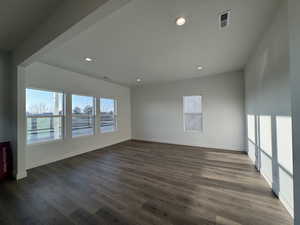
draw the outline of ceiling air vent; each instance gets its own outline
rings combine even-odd
[[[108,77],[107,76],[103,76],[103,80],[111,81],[109,80],[112,80]]]
[[[230,15],[231,11],[229,10],[224,12],[223,12],[219,14],[220,26],[221,29],[228,27],[229,23]]]

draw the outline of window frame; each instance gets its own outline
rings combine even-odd
[[[184,95],[182,99],[183,101],[183,126],[184,132],[191,133],[203,133],[203,107],[202,108],[203,104],[203,96],[201,95],[185,95],[185,96]],[[185,102],[185,97],[197,97],[201,97],[201,110],[202,112],[200,113],[186,113],[185,110],[186,103]],[[201,116],[201,129],[199,130],[188,130],[186,127],[186,115],[194,115]]]
[[[30,86],[26,86],[25,89],[25,108],[26,106],[28,101],[26,97],[26,90],[30,89],[38,91],[57,93],[62,95],[62,106],[61,115],[41,115],[43,116],[35,115],[27,115],[27,110],[25,109],[25,143],[29,146],[38,145],[56,142],[60,142],[69,139],[81,138],[109,133],[119,132],[118,121],[118,106],[119,102],[117,98],[115,97],[90,96],[90,95],[81,94],[66,92],[64,90],[56,89],[38,88]],[[89,97],[93,99],[93,113],[92,117],[93,121],[93,134],[80,135],[76,136],[73,135],[72,122],[74,117],[83,117],[90,118],[91,116],[87,115],[77,114],[73,114],[73,96]],[[61,125],[59,138],[46,140],[40,140],[33,142],[28,142],[28,119],[40,119],[42,118],[60,118]],[[105,131],[101,131],[101,99],[106,99],[113,100],[114,104],[113,121],[113,130]]]
[[[99,124],[98,129],[100,134],[102,134],[118,132],[118,102],[117,98],[111,97],[99,97]],[[101,120],[101,112],[102,114],[101,107],[101,99],[106,99],[113,100],[114,102],[114,110],[113,115],[114,125],[114,129],[111,131],[102,131],[101,128],[102,121]]]
[[[72,139],[77,138],[88,137],[97,135],[96,134],[96,116],[97,112],[96,109],[97,101],[97,97],[88,95],[71,93],[70,96],[70,117],[70,136]],[[73,96],[88,97],[92,98],[93,100],[93,116],[92,114],[93,122],[93,133],[91,134],[80,135],[74,136],[73,133],[73,117],[81,117],[90,118],[90,116],[88,115],[84,115],[78,114],[78,115],[73,113]]]
[[[41,88],[31,87],[33,86],[27,86],[29,87],[25,87],[25,141],[27,146],[30,146],[44,144],[55,142],[63,141],[65,139],[66,133],[66,93],[60,90],[53,90]],[[29,89],[39,91],[50,92],[62,94],[62,110],[63,114],[61,115],[43,116],[39,116],[27,115],[26,106],[28,101],[27,100],[26,93],[27,89]],[[56,139],[48,140],[42,140],[31,143],[28,142],[28,118],[34,119],[45,118],[61,118],[61,134],[60,138]]]

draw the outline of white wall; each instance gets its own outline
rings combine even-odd
[[[244,110],[243,75],[241,71],[234,73],[230,73],[180,81],[164,84],[143,85],[132,89],[132,116],[133,138],[136,139],[160,142],[207,147],[244,151]],[[188,96],[190,95],[199,95],[203,96],[203,132],[184,132],[183,123],[183,105],[182,107],[183,96]]]
[[[248,124],[248,153],[250,158],[255,162],[257,167],[272,187],[274,191],[292,214],[293,210],[293,174],[292,151],[292,131],[290,82],[289,69],[289,47],[287,2],[284,1],[276,14],[272,23],[266,31],[247,64],[245,71],[245,107]]]
[[[300,185],[300,137],[300,87],[300,47],[300,25],[300,0],[289,0],[289,28],[290,34],[290,64],[291,80],[292,102],[293,133],[294,165],[294,187],[295,193],[294,202],[295,206],[294,210],[295,214],[295,219],[294,224],[300,224],[300,191],[299,193]]]
[[[50,49],[57,47],[81,32],[119,8],[131,1],[132,0],[95,0],[83,1],[65,0],[47,20],[40,24],[28,38],[15,49],[13,50],[12,63],[10,70],[11,78],[10,94],[11,96],[10,122],[11,126],[11,133],[10,137],[12,145],[14,166],[13,173],[17,180],[26,177],[26,163],[23,136],[23,116],[20,112],[23,106],[24,101],[23,84],[23,71],[24,67],[37,60]]]
[[[10,108],[10,98],[9,87],[10,83],[9,64],[9,56],[8,54],[4,52],[0,52],[0,142],[2,141],[6,141],[10,139],[10,122],[9,124],[10,118],[10,114],[9,116]]]
[[[118,100],[118,132],[98,134],[92,136],[73,138],[75,139],[69,138],[63,140],[40,144],[28,145],[26,147],[26,169],[34,167],[75,155],[98,149],[103,147],[121,142],[126,140],[131,139],[131,117],[130,94],[130,89],[126,87],[121,86],[97,79],[89,77],[55,67],[40,63],[34,63],[26,68],[25,86],[27,87],[58,91],[68,93],[87,95],[98,97],[112,97]]]

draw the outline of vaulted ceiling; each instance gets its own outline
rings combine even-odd
[[[107,77],[115,82],[127,85],[135,85],[137,77],[141,77],[143,83],[163,82],[198,77],[243,69],[251,52],[271,20],[281,1],[277,0],[158,0],[131,0],[133,1],[95,24],[87,30],[61,46],[49,52],[40,60],[45,63],[100,78]],[[230,25],[225,29],[220,29],[218,14],[226,10],[231,10]],[[183,16],[188,19],[186,25],[179,27],[175,25],[175,19],[179,16]],[[85,62],[86,57],[93,58],[92,62]],[[202,71],[197,70],[198,65],[205,67]]]

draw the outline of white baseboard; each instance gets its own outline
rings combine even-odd
[[[274,187],[272,185],[272,182],[267,175],[264,174],[262,170],[259,171],[260,173],[264,178],[270,187],[270,188]],[[274,189],[275,193],[277,193],[276,190],[275,191]]]
[[[282,202],[284,206],[292,217],[294,218],[294,210],[293,208],[288,202],[283,195],[279,193],[279,198],[281,202]]]
[[[14,175],[14,177],[16,180],[20,180],[27,177],[27,171],[22,171],[24,172],[13,173]]]
[[[205,145],[188,145],[184,143],[174,142],[167,142],[154,139],[148,139],[136,138],[132,138],[132,140],[139,141],[149,142],[158,143],[174,145],[178,145],[195,147],[215,149],[219,149],[224,150],[233,151],[246,153],[246,148],[240,149],[242,148],[232,147],[217,146]]]
[[[278,195],[278,199],[282,202],[283,206],[287,209],[288,213],[294,218],[294,210],[293,208],[288,202],[285,198],[280,192],[278,194],[278,190],[274,190],[273,188],[272,181],[263,173],[264,172],[260,170],[259,173],[261,174],[268,184],[273,192],[277,195]],[[254,165],[255,165],[255,161],[254,163],[253,160],[249,157],[251,161],[253,164]]]

